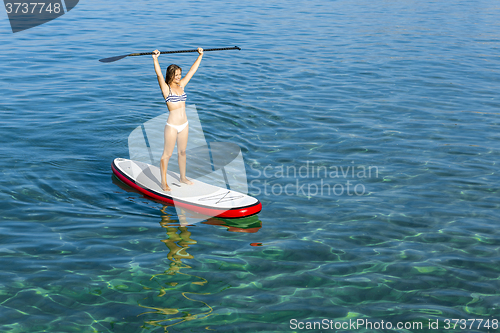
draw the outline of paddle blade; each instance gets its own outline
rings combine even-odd
[[[101,62],[107,63],[117,61],[124,58],[128,56],[128,54],[126,55],[111,57],[98,60]]]

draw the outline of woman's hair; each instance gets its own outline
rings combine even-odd
[[[169,65],[166,71],[165,80],[165,81],[168,85],[173,79],[175,75],[176,70],[178,69],[182,71],[182,70],[178,65],[172,64],[170,65]]]

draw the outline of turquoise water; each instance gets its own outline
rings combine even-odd
[[[5,332],[312,332],[495,332],[500,315],[500,250],[499,213],[500,112],[499,87],[500,7],[496,1],[305,1],[201,2],[127,1],[105,2],[82,1],[70,13],[41,26],[13,35],[6,14],[0,15],[0,87],[1,91],[0,184],[0,331]],[[189,103],[196,105],[207,140],[234,143],[242,148],[251,193],[264,204],[259,216],[238,220],[213,219],[186,226],[180,223],[175,209],[144,197],[114,179],[109,165],[115,157],[128,157],[128,134],[143,123],[166,112],[156,80],[151,57],[131,57],[105,65],[97,59],[135,52],[236,46],[243,50],[207,53],[198,72],[186,89]],[[196,55],[161,55],[163,68],[173,62],[188,70]],[[394,327],[334,327],[350,321],[390,322]],[[300,326],[324,320],[333,320],[333,327],[300,330]],[[447,325],[446,319],[469,319],[465,328]]]

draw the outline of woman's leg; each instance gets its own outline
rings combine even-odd
[[[163,191],[169,191],[171,190],[167,183],[167,174],[168,164],[169,160],[172,155],[175,145],[177,137],[177,131],[175,128],[166,125],[164,131],[164,150],[162,155],[160,164],[161,176],[161,183]]]
[[[187,125],[181,132],[177,134],[177,141],[178,157],[178,161],[180,173],[180,182],[185,183],[190,185],[193,184],[191,181],[186,178],[186,150],[188,138],[189,125]]]

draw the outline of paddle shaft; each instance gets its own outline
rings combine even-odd
[[[135,53],[124,55],[112,57],[101,59],[98,61],[107,63],[116,61],[124,58],[130,56],[134,56],[151,55],[154,53],[152,52],[148,52],[144,53]],[[190,50],[168,51],[161,51],[160,54],[181,53],[195,52],[199,51],[196,49],[192,49],[194,50]],[[238,49],[236,50],[241,50],[238,46],[234,46],[234,47],[223,48],[219,48],[205,49],[204,52],[207,51],[214,51],[229,50]]]
[[[197,52],[199,51],[196,49],[191,49],[193,50],[188,50],[168,51],[160,51],[160,54],[182,53]],[[204,52],[213,51],[232,50],[234,49],[241,50],[239,47],[235,46],[236,47],[220,48],[203,49]],[[152,52],[147,52],[143,53],[134,53],[127,55],[130,56],[134,56],[151,55],[154,53]]]

